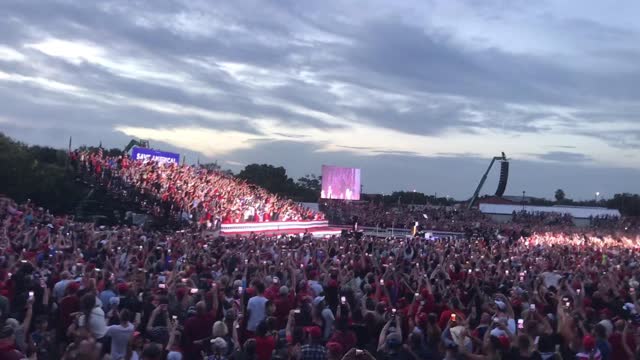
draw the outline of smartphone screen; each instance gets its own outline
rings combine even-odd
[[[456,320],[456,314],[454,313],[452,313],[450,317],[450,320],[453,322],[457,321]]]
[[[518,329],[524,329],[524,320],[522,319],[518,319]]]
[[[346,303],[346,297],[342,296],[341,299],[341,303],[344,304]]]

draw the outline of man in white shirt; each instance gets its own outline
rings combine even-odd
[[[120,360],[125,358],[128,344],[133,335],[135,329],[133,324],[129,321],[131,320],[130,312],[125,309],[120,312],[120,324],[109,326],[107,328],[106,336],[111,337],[111,360]]]
[[[254,333],[259,323],[266,318],[266,302],[268,301],[263,295],[265,288],[264,284],[261,282],[255,282],[253,287],[256,292],[256,296],[249,299],[247,306],[248,315],[247,326],[247,331]]]

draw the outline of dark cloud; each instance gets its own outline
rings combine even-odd
[[[253,148],[232,153],[228,161],[276,163],[302,175],[325,163],[364,167],[365,189],[416,188],[466,196],[487,164],[480,151],[434,151],[436,157],[428,158],[419,153],[376,143],[366,146],[339,145],[341,152],[320,151],[331,142],[310,142],[309,129],[350,131],[361,126],[383,128],[416,135],[447,136],[452,132],[484,137],[487,131],[515,136],[534,133],[541,136],[562,129],[571,129],[572,134],[601,139],[619,150],[640,149],[639,106],[640,52],[628,43],[635,44],[638,33],[585,19],[527,14],[529,2],[496,0],[465,4],[483,19],[501,22],[510,14],[528,16],[568,38],[589,39],[575,44],[587,59],[562,57],[547,53],[515,52],[495,46],[464,46],[456,37],[455,29],[440,28],[399,17],[382,9],[350,8],[341,2],[245,1],[222,2],[166,0],[148,2],[124,1],[62,1],[8,0],[0,1],[0,45],[25,54],[27,62],[0,59],[0,72],[15,76],[9,81],[0,77],[0,129],[27,142],[60,146],[69,135],[88,143],[127,144],[129,137],[113,129],[117,126],[160,128],[198,127],[248,133]],[[515,187],[526,187],[528,174],[537,181],[527,192],[547,195],[544,186],[568,188],[571,170],[575,170],[576,194],[586,194],[603,184],[595,169],[592,155],[577,152],[576,144],[562,144],[546,154],[531,150],[542,163],[518,162],[513,163]],[[66,61],[24,46],[53,38],[100,45],[109,61],[136,60],[152,74],[173,76],[173,80],[150,79],[90,61]],[[628,186],[627,191],[640,191],[622,175],[636,174],[627,170],[607,169],[621,179],[611,182],[611,189]],[[246,65],[243,81],[219,65],[224,62]],[[269,135],[257,121],[270,119],[279,127]],[[164,111],[155,105],[192,108],[197,111]],[[197,157],[194,152],[158,142],[164,148]],[[75,86],[74,90],[50,85],[47,80]],[[290,142],[274,141],[275,136],[290,138]],[[225,120],[215,118],[211,113],[224,114]],[[488,34],[477,35],[484,45]],[[260,84],[263,75],[270,84]]]
[[[558,151],[553,151],[551,152],[537,155],[537,157],[543,160],[558,162],[561,162],[566,164],[570,164],[590,161],[592,158],[583,154],[579,153],[572,152]]]

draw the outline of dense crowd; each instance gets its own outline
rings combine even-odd
[[[480,233],[486,236],[490,234],[500,234],[507,237],[519,236],[523,234],[529,234],[534,231],[560,233],[581,233],[585,230],[575,226],[574,220],[571,215],[557,212],[538,212],[514,211],[508,221],[504,223],[499,223],[482,213],[476,208],[469,209],[458,206],[415,206],[403,204],[389,206],[374,202],[349,202],[330,200],[323,200],[321,208],[325,213],[328,220],[335,224],[352,225],[357,218],[359,226],[375,227],[380,228],[412,229],[417,223],[421,229],[464,233],[470,235],[474,233]],[[609,233],[633,235],[640,233],[640,219],[631,217],[597,216],[589,218],[588,231],[595,233]]]
[[[20,205],[6,198],[0,199],[0,359],[183,359],[474,359],[640,359],[639,305],[636,295],[639,285],[638,237],[533,231],[530,237],[490,240],[481,236],[460,240],[430,241],[416,237],[397,238],[343,237],[313,239],[309,236],[259,236],[218,238],[205,231],[150,232],[136,227],[101,227],[75,222],[71,216],[55,217],[31,203]]]
[[[469,210],[452,206],[448,207],[437,206],[415,207],[407,205],[386,206],[380,203],[370,202],[350,202],[331,200],[323,200],[321,209],[325,212],[327,219],[336,224],[351,224],[356,217],[360,226],[387,228],[412,229],[417,221],[425,229],[433,230],[463,232],[473,226],[479,227],[481,223],[491,221],[475,208]]]
[[[512,214],[512,223],[525,224],[538,227],[543,226],[553,226],[570,227],[574,226],[572,214],[553,212],[539,212],[519,211]]]
[[[197,166],[183,165],[172,163],[162,164],[152,161],[143,161],[131,160],[126,156],[110,157],[98,152],[93,153],[76,151],[71,154],[73,164],[82,174],[96,179],[115,193],[126,198],[133,198],[145,206],[146,210],[155,215],[160,215],[166,218],[177,217],[184,222],[195,223],[207,228],[214,228],[223,223],[317,220],[323,219],[323,214],[303,207],[290,200],[269,193],[260,187],[254,186],[218,171],[212,171]]]

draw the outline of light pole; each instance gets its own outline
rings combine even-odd
[[[525,210],[525,197],[526,191],[523,190],[522,193],[522,209],[524,213]]]
[[[595,199],[596,203],[598,202],[600,194],[600,192],[596,192],[595,195]]]

